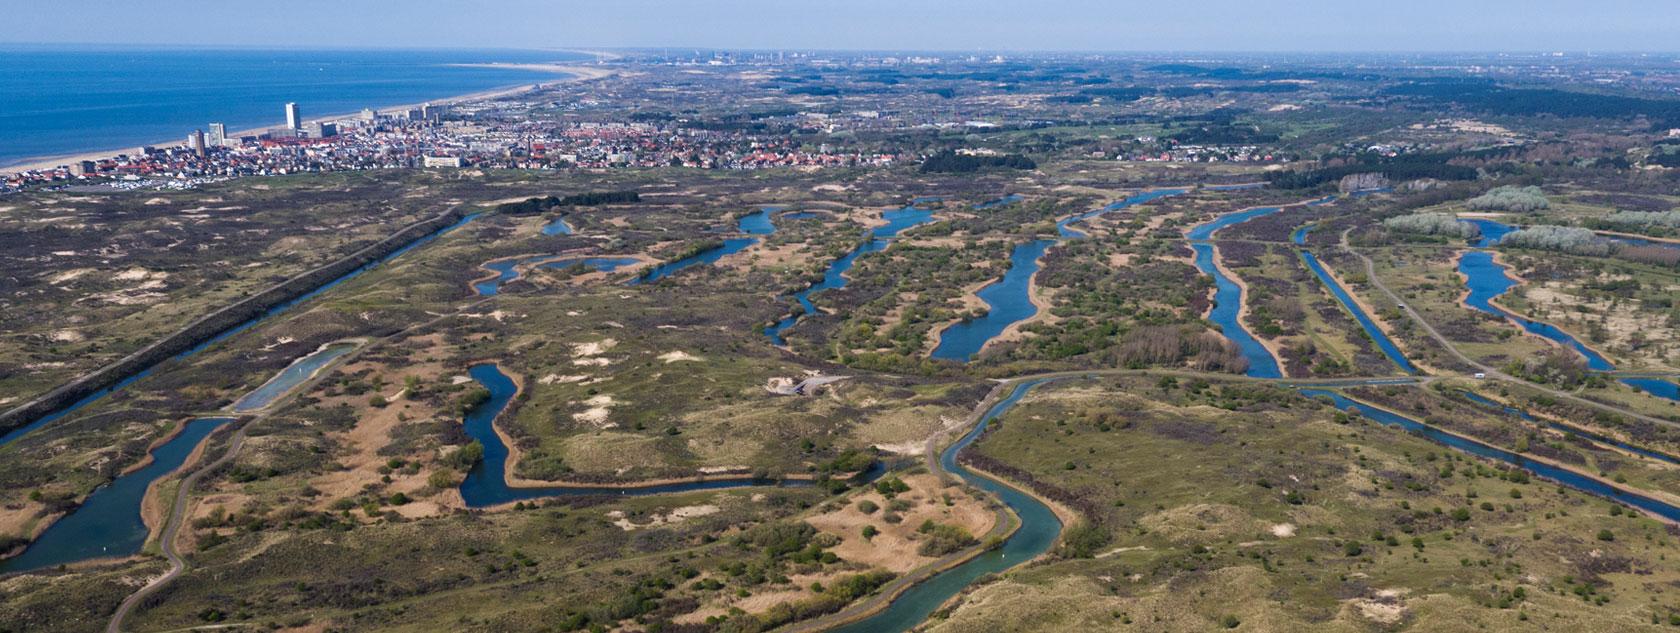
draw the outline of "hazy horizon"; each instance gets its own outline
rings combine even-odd
[[[998,0],[956,2],[865,0],[844,3],[748,0],[719,5],[628,0],[604,5],[514,0],[465,4],[443,0],[373,0],[353,4],[308,0],[262,4],[179,0],[100,7],[95,11],[79,5],[31,4],[12,8],[0,30],[0,44],[314,48],[684,49],[971,52],[980,51],[1126,53],[1492,53],[1497,52],[1672,53],[1680,19],[1680,3],[1611,0],[1589,7],[1562,0],[1492,0],[1477,3],[1424,0],[1406,3],[1305,0],[1284,5],[1233,0],[1188,0],[1169,7],[1135,1],[1051,0],[1026,5]]]

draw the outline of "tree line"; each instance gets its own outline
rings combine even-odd
[[[526,215],[542,213],[555,208],[566,206],[598,206],[610,204],[640,203],[639,193],[632,191],[597,191],[568,195],[564,197],[551,196],[530,198],[522,201],[506,203],[496,206],[497,212],[514,215]]]

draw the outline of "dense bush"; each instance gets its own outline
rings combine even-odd
[[[1508,185],[1495,188],[1465,203],[1470,209],[1518,212],[1530,212],[1549,208],[1549,202],[1542,190],[1536,186],[1521,187]]]
[[[1670,211],[1656,212],[1634,211],[1617,211],[1606,216],[1599,221],[1606,225],[1629,227],[1635,227],[1658,226],[1668,228],[1680,228],[1680,211]]]
[[[1506,235],[1500,243],[1507,246],[1561,252],[1578,255],[1603,256],[1610,254],[1614,244],[1586,228],[1542,225],[1521,229]]]
[[[1478,176],[1477,169],[1448,163],[1453,155],[1441,154],[1437,155],[1405,155],[1393,158],[1359,157],[1353,163],[1301,170],[1268,172],[1264,178],[1274,187],[1281,189],[1308,189],[1339,181],[1345,177],[1358,174],[1377,173],[1393,182],[1426,179],[1449,181],[1475,180]]]
[[[976,539],[965,530],[960,527],[926,520],[918,528],[917,532],[927,537],[918,548],[918,554],[936,557],[954,553],[977,543]]]
[[[1455,216],[1445,213],[1427,212],[1395,217],[1384,220],[1383,226],[1389,230],[1406,233],[1454,236],[1468,239],[1479,235],[1479,229],[1473,224],[1459,221]]]
[[[496,207],[497,211],[505,214],[520,215],[538,214],[561,206],[598,206],[608,204],[622,204],[640,202],[639,193],[632,191],[601,191],[568,195],[563,198],[554,196],[536,197],[517,202],[504,203]]]
[[[920,168],[921,173],[971,173],[986,168],[1003,168],[1023,170],[1037,169],[1036,163],[1023,155],[1015,154],[1000,156],[981,156],[962,154],[948,150],[933,155],[924,160]]]

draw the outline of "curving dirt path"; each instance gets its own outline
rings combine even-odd
[[[1646,422],[1673,428],[1680,428],[1679,422],[1642,414],[1592,400],[1564,391],[1520,379],[1478,361],[1463,353],[1420,314],[1383,283],[1376,273],[1373,260],[1366,255],[1352,248],[1347,241],[1351,228],[1343,231],[1340,237],[1340,248],[1362,260],[1371,284],[1402,308],[1402,312],[1410,319],[1419,325],[1446,350],[1463,363],[1474,368],[1490,377],[1523,385],[1562,399],[1610,413],[1630,417]]]
[[[236,455],[244,440],[248,422],[239,427],[230,440],[227,448],[219,458],[199,468],[186,477],[178,488],[171,512],[160,536],[160,548],[170,564],[169,571],[151,581],[123,601],[113,615],[106,628],[106,633],[121,633],[124,618],[142,601],[164,587],[187,569],[187,563],[175,548],[175,542],[189,506],[190,490],[207,474],[227,463]]]

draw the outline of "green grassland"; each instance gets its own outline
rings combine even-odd
[[[1022,401],[978,447],[984,454],[1026,470],[1040,490],[1067,491],[1088,505],[1095,526],[1077,530],[1057,556],[980,587],[928,628],[937,631],[1025,630],[1092,630],[1204,631],[1227,627],[1243,630],[1556,630],[1617,631],[1666,628],[1675,607],[1671,582],[1680,572],[1667,558],[1677,544],[1661,523],[1395,431],[1342,415],[1288,391],[1265,387],[1138,380],[1072,382],[1045,387]]]

